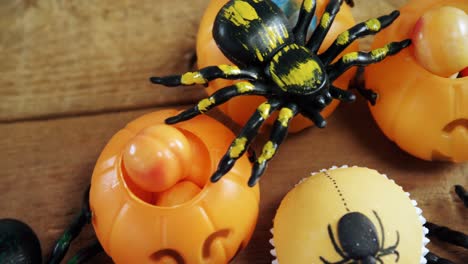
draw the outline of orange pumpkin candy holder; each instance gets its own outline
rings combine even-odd
[[[197,36],[196,52],[197,54],[197,67],[201,68],[214,65],[229,64],[234,65],[222,53],[217,46],[212,35],[212,30],[215,17],[218,12],[228,0],[211,0],[202,18]],[[259,96],[246,96],[233,98],[218,107],[223,113],[227,115],[237,123],[241,125],[245,124],[258,105],[260,105],[265,99]],[[325,51],[330,46],[340,33],[355,25],[356,24],[349,8],[346,4],[343,4],[332,25],[318,53]],[[289,132],[297,132],[305,128],[314,125],[311,121],[300,114],[292,120],[289,128]],[[218,79],[210,82],[206,90],[210,95],[222,88],[233,84],[235,81]],[[349,82],[355,74],[355,69],[350,69],[336,80],[333,84],[343,89],[347,89]],[[335,110],[339,103],[338,100],[333,100],[333,102],[322,111],[321,114],[325,119]],[[329,0],[317,0],[317,16],[321,17]],[[359,50],[359,46],[357,40],[344,50],[340,55]],[[266,123],[271,125],[277,117],[277,114],[273,114]],[[300,8],[302,0],[295,0]]]
[[[370,109],[375,120],[387,137],[396,142],[402,149],[415,156],[427,160],[445,160],[457,162],[468,161],[468,78],[447,78],[439,76],[425,69],[414,57],[414,45],[395,56],[387,59],[380,63],[367,67],[365,71],[366,81],[366,86],[376,91],[379,96],[377,103]],[[411,37],[415,26],[420,18],[428,11],[445,6],[451,6],[468,12],[468,3],[464,0],[413,0],[401,9],[401,16],[393,25],[376,37],[373,46],[377,47],[393,39],[401,39]]]
[[[254,229],[258,215],[259,197],[259,185],[252,188],[247,186],[247,178],[250,174],[251,164],[245,156],[240,159],[229,173],[215,184],[209,182],[208,178],[216,167],[217,163],[235,136],[230,131],[212,118],[205,116],[199,116],[189,121],[170,126],[164,124],[164,119],[177,113],[175,109],[148,114],[133,121],[115,135],[103,150],[97,162],[92,178],[90,194],[90,205],[93,215],[92,222],[97,236],[105,251],[117,263],[166,263],[171,260],[177,263],[227,263],[242,248],[246,246]],[[154,176],[167,177],[166,181],[149,181],[148,170]],[[145,155],[153,150],[160,157],[156,158]],[[180,166],[180,170],[172,170],[176,166]]]

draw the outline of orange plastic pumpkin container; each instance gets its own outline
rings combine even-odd
[[[366,86],[375,90],[379,96],[376,106],[370,107],[371,112],[377,123],[386,136],[392,140],[404,150],[417,157],[427,160],[445,160],[457,162],[468,161],[468,78],[448,78],[439,76],[425,69],[416,59],[414,55],[414,45],[411,47],[377,64],[372,65],[366,68]],[[427,11],[444,6],[452,6],[468,12],[468,2],[464,0],[413,0],[401,9],[401,16],[387,29],[376,36],[373,46],[378,47],[392,40],[411,38],[414,28],[418,21]]]
[[[199,68],[215,65],[226,64],[233,64],[222,53],[218,48],[212,36],[212,30],[215,17],[218,12],[228,0],[211,0],[207,8],[201,21],[197,37],[197,45],[196,49]],[[217,108],[220,110],[240,125],[244,125],[255,110],[266,99],[260,96],[241,96],[232,99]],[[323,52],[329,47],[340,33],[355,25],[355,22],[350,9],[346,4],[343,4],[332,25],[319,51]],[[297,132],[305,128],[313,125],[311,121],[300,114],[292,120],[289,128],[289,132]],[[334,82],[335,86],[346,90],[349,82],[355,73],[355,69],[350,69]],[[223,80],[213,80],[206,89],[210,95],[221,88],[231,85],[235,81]],[[339,104],[336,99],[328,106],[321,113],[324,118],[328,117]],[[324,11],[328,0],[317,0],[317,14],[319,18]],[[341,55],[358,50],[358,42],[356,41],[341,53]],[[271,116],[266,123],[271,125],[276,118],[277,114]],[[293,0],[300,7],[302,0]]]
[[[133,121],[113,136],[99,157],[93,173],[90,194],[90,204],[93,215],[92,221],[96,234],[106,253],[117,263],[228,263],[248,242],[253,232],[258,215],[259,199],[259,187],[248,188],[247,182],[251,169],[251,164],[245,156],[238,160],[232,170],[216,183],[209,182],[209,177],[234,137],[228,129],[210,117],[200,116],[173,126],[164,125],[164,119],[176,114],[177,110],[166,110],[145,115]],[[163,180],[151,179],[151,175],[164,178]]]

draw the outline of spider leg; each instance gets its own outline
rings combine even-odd
[[[320,111],[320,110],[313,107],[308,106],[310,107],[304,106],[306,107],[302,107],[302,109],[301,114],[313,121],[316,126],[320,128],[324,128],[327,124],[326,120],[321,116]]]
[[[333,22],[335,17],[339,10],[343,0],[330,0],[318,24],[311,37],[307,42],[306,46],[311,52],[316,54],[321,45]]]
[[[383,29],[391,24],[399,15],[399,11],[394,10],[392,13],[376,18],[370,19],[364,22],[357,24],[346,31],[342,32],[328,49],[319,56],[324,65],[327,65],[347,47],[354,41],[358,38],[369,35],[373,35],[379,32]]]
[[[383,225],[381,220],[376,211],[373,210],[373,212],[379,223],[381,233],[380,250],[383,250],[385,246],[384,247],[385,239],[385,234]],[[398,235],[398,232],[397,233]]]
[[[103,249],[101,245],[97,239],[94,239],[89,245],[79,250],[74,256],[69,259],[67,263],[73,263],[78,264],[83,263],[87,263],[89,259],[102,252],[103,252]]]
[[[166,124],[173,124],[190,119],[196,116],[206,112],[214,107],[223,103],[236,96],[245,95],[265,95],[269,92],[269,88],[258,83],[254,85],[249,82],[238,82],[236,84],[222,88],[211,95],[210,97],[200,100],[197,105],[182,112],[175,116],[166,119]]]
[[[281,105],[282,101],[272,98],[267,101],[261,104],[250,118],[237,136],[232,143],[227,152],[222,158],[218,164],[218,167],[211,177],[211,182],[216,182],[231,169],[234,165],[237,159],[241,157],[247,150],[249,145],[251,141],[257,134],[259,129],[266,119],[270,116],[272,112],[278,109]]]
[[[51,253],[49,254],[47,263],[60,263],[65,256],[73,240],[75,240],[82,230],[86,225],[91,223],[92,214],[89,203],[90,184],[84,194],[82,200],[82,207],[80,212],[73,221],[70,225],[56,242],[53,248]]]
[[[351,102],[355,101],[356,97],[352,92],[345,90],[343,90],[334,86],[330,86],[329,90],[332,97],[338,100],[345,102]]]
[[[220,65],[216,66],[211,66],[203,68],[198,71],[192,72],[187,72],[181,75],[174,75],[162,77],[151,77],[150,81],[155,84],[160,84],[171,87],[176,86],[183,85],[206,84],[210,81],[219,78],[234,80],[240,79],[247,80],[257,80],[258,74],[252,70],[243,70],[236,66],[226,65]]]
[[[300,44],[300,45],[304,45],[305,44],[305,40],[307,36],[308,28],[314,16],[316,8],[316,0],[304,0],[301,7],[297,23],[293,29],[293,33],[296,38],[296,42]]]
[[[425,227],[429,229],[428,237],[435,237],[440,240],[446,242],[450,243],[457,246],[468,248],[468,235],[458,231],[449,228],[444,226],[440,226],[436,224],[430,222],[426,222]],[[455,185],[455,192],[464,203],[466,208],[468,201],[468,194],[464,188],[460,185]]]
[[[394,254],[396,255],[396,259],[395,262],[398,262],[400,255],[398,251],[395,249],[398,247],[400,238],[399,233],[398,231],[396,232],[397,236],[397,240],[394,245],[385,249],[383,249],[379,250],[379,254],[375,257],[379,258],[383,256]]]
[[[262,150],[262,153],[253,165],[252,172],[251,176],[248,182],[248,186],[252,187],[256,184],[261,176],[264,172],[266,168],[267,164],[273,157],[276,153],[276,151],[287,135],[288,129],[290,122],[293,118],[298,112],[298,106],[294,104],[289,104],[284,107],[280,109],[278,117],[275,122],[273,126],[269,141],[265,144]]]
[[[328,226],[328,233],[330,238],[332,242],[332,244],[335,250],[343,259],[343,260],[336,262],[330,262],[328,261],[324,258],[320,256],[320,260],[325,264],[343,264],[347,263],[350,259],[349,257],[345,255],[343,251],[341,250],[336,241],[334,236],[333,231],[330,224]]]
[[[334,248],[337,253],[344,259],[349,259],[349,258],[340,248],[337,243],[335,239],[331,225],[329,224],[328,226],[328,230],[329,236],[332,242]]]
[[[373,91],[372,89],[368,89],[365,87],[364,74],[364,66],[358,66],[357,69],[356,75],[351,80],[349,83],[349,87],[348,85],[349,90],[354,89],[356,89],[360,95],[364,97],[371,105],[375,105],[376,102],[378,97],[378,94]]]
[[[427,261],[427,264],[455,264],[455,263],[447,259],[442,258],[431,252],[430,252],[426,254],[425,257]]]
[[[360,65],[364,66],[381,61],[388,56],[396,54],[404,48],[410,45],[411,40],[407,39],[400,42],[392,42],[381,48],[376,49],[369,52],[353,52],[346,54],[342,57],[335,63],[328,66],[327,71],[330,81],[333,81],[351,67]]]
[[[465,248],[468,248],[468,237],[467,235],[463,233],[449,228],[444,226],[440,226],[436,224],[430,222],[426,222],[425,227],[429,229],[429,231],[428,236],[432,236],[437,238],[442,241],[458,246]]]

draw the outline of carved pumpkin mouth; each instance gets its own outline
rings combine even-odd
[[[460,130],[465,132],[465,134],[468,134],[468,119],[466,118],[459,118],[452,121],[445,125],[442,129],[442,135],[452,141],[455,135],[454,134],[455,130]],[[454,161],[454,158],[449,156],[449,155],[444,154],[444,151],[437,149],[436,149],[432,151],[432,160],[437,160]]]

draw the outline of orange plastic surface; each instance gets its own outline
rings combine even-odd
[[[169,127],[163,124],[165,118],[177,114],[177,110],[168,110],[148,114],[133,121],[114,135],[102,152],[93,171],[90,195],[90,204],[93,214],[92,222],[97,236],[105,251],[117,263],[227,263],[241,249],[246,246],[254,229],[258,215],[259,197],[259,185],[251,188],[246,185],[251,171],[251,164],[245,156],[239,159],[233,169],[216,183],[210,183],[209,178],[234,137],[231,131],[213,119],[207,116],[199,116],[191,120]],[[128,167],[136,166],[138,172],[149,177],[174,177],[178,179],[177,183],[164,191],[155,192],[145,189],[128,174]],[[142,167],[139,162],[124,164],[123,159],[124,154],[131,144],[148,149],[142,152]],[[173,157],[174,163],[184,167],[174,172],[166,169],[164,165],[150,166],[152,161],[162,162]],[[146,154],[153,148],[157,152],[168,151],[173,154],[155,160]],[[182,148],[171,146],[171,142],[184,142]],[[140,142],[142,135],[148,139],[149,144],[145,145]],[[153,173],[155,167],[164,168]],[[184,159],[189,156],[189,163]]]
[[[377,123],[387,137],[394,141],[404,150],[415,156],[427,160],[446,160],[459,162],[468,160],[468,77],[454,79],[441,77],[428,71],[418,63],[413,54],[414,47],[412,46],[378,64],[372,65],[366,68],[366,86],[375,90],[379,96],[376,106],[369,107]],[[411,37],[415,24],[422,15],[429,10],[443,6],[452,6],[468,12],[468,2],[464,0],[413,0],[401,9],[401,16],[387,29],[377,35],[373,47],[379,47],[390,41],[401,40]]]
[[[192,155],[189,142],[183,133],[174,127],[160,124],[160,125],[151,126],[138,133],[127,145],[123,154],[123,161],[127,172],[132,181],[145,191],[156,192],[167,190],[186,175],[186,170],[190,168],[190,159]]]
[[[449,5],[440,7],[432,8],[423,14],[414,27],[412,38],[414,47],[414,54],[419,64],[429,71],[443,77],[449,77],[459,72],[468,66],[468,15],[462,10]]]
[[[212,36],[212,29],[214,20],[217,13],[228,0],[212,0],[207,8],[200,24],[197,39],[197,49],[198,67],[201,68],[214,65],[227,64],[233,64],[222,53],[217,46]],[[265,97],[255,96],[241,96],[232,99],[222,105],[218,106],[220,110],[231,118],[237,123],[242,125],[246,123],[255,110],[261,103],[265,101]],[[348,6],[343,4],[330,29],[319,51],[323,52],[329,47],[340,33],[346,30],[355,24],[354,19]],[[312,126],[312,122],[300,114],[292,120],[289,128],[289,132],[297,132],[307,127]],[[343,89],[347,89],[349,81],[355,74],[355,70],[351,69],[344,74],[334,82],[334,85]],[[206,90],[211,94],[220,89],[230,85],[236,81],[231,81],[218,79],[211,82]],[[335,100],[321,112],[322,116],[327,117],[331,114],[338,105],[338,101]],[[320,17],[323,12],[328,1],[326,0],[317,0],[317,13]],[[358,50],[358,43],[355,42],[342,52],[340,56],[346,53]],[[271,125],[278,115],[272,115],[266,123]],[[303,0],[293,0],[301,4]]]

